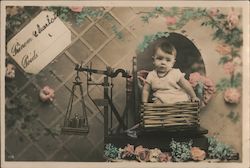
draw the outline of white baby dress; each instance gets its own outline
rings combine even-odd
[[[153,91],[153,101],[156,103],[168,103],[170,104],[179,102],[184,101],[188,101],[189,99],[189,97],[185,90],[178,85],[178,83],[181,77],[182,77],[186,74],[184,74],[178,69],[174,68],[170,70],[166,76],[162,77],[158,77],[157,72],[154,70],[149,72],[147,76],[146,81],[151,87],[151,88]]]

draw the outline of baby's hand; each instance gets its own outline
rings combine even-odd
[[[200,102],[200,99],[197,97],[193,97],[192,99],[191,97],[191,102]]]

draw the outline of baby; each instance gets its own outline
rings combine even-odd
[[[192,87],[188,81],[184,78],[184,74],[177,68],[172,68],[176,60],[176,50],[174,46],[168,42],[164,41],[155,46],[155,54],[152,58],[155,69],[149,72],[142,90],[142,103],[148,102],[149,96],[151,89],[153,92],[153,103],[167,103],[171,104],[183,101],[199,101],[199,99],[196,95]]]

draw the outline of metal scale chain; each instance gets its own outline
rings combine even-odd
[[[63,133],[72,134],[76,134],[87,133],[89,130],[87,115],[86,110],[86,106],[84,100],[82,85],[82,84],[81,80],[80,82],[79,71],[77,71],[77,75],[75,78],[75,80],[72,87],[71,94],[67,108],[66,114],[64,122],[64,128],[63,126],[62,131]],[[76,112],[74,117],[71,117],[72,111],[73,101],[74,103],[75,92],[77,88],[78,87],[80,91],[80,99],[82,114],[82,116],[79,116]]]

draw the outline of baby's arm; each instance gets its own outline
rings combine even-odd
[[[151,87],[150,86],[146,81],[143,87],[142,94],[142,103],[147,103],[148,101],[149,96]]]
[[[188,81],[183,77],[182,76],[178,83],[183,89],[184,87],[184,89],[188,94],[191,98],[191,100],[192,102],[197,101],[199,101],[199,99],[196,95],[192,87]]]

